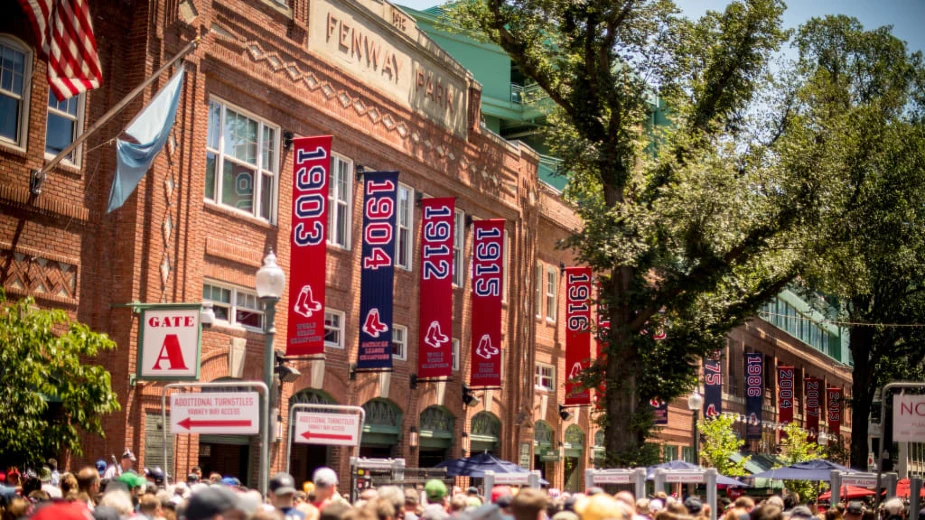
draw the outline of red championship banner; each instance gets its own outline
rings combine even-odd
[[[591,348],[590,344],[591,336],[590,322],[591,318],[591,267],[570,267],[565,269],[566,285],[566,358],[567,376],[565,384],[565,405],[582,405],[591,404],[590,390],[574,380],[590,365]]]
[[[286,357],[324,354],[324,320],[327,214],[329,172],[331,165],[331,136],[300,137],[293,141],[294,149],[293,198],[288,321]]]
[[[838,437],[840,434],[840,429],[842,418],[842,388],[827,388],[827,409],[829,434]]]
[[[794,368],[791,366],[778,366],[778,402],[779,408],[778,419],[779,423],[786,425],[793,422],[794,414]],[[787,437],[785,433],[781,431],[781,439]]]
[[[804,406],[805,413],[804,428],[809,432],[808,439],[811,442],[816,442],[819,430],[819,423],[822,394],[821,391],[822,383],[820,379],[807,377],[805,380],[805,408]]]
[[[500,219],[474,221],[473,226],[472,305],[472,329],[470,385],[474,387],[499,387],[501,383],[501,324],[502,298],[501,294],[503,274],[504,220]]]
[[[452,330],[452,282],[454,219],[455,198],[426,198],[422,200],[423,217],[421,221],[422,251],[419,308],[420,323],[419,325],[418,378],[438,378],[451,376],[452,368],[452,343],[450,338]]]

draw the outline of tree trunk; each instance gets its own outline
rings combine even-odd
[[[871,356],[871,349],[873,337],[873,329],[869,327],[851,327],[850,332],[849,346],[854,362],[852,377],[852,396],[851,405],[852,423],[850,461],[850,467],[866,471],[868,456],[868,425],[873,397],[872,383],[873,371]]]

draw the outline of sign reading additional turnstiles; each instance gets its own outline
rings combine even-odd
[[[170,396],[170,434],[178,434],[253,435],[259,433],[259,392],[203,392],[201,393],[175,393]]]
[[[358,445],[360,436],[360,415],[341,413],[297,412],[295,416],[295,432],[292,443],[353,446]]]
[[[925,395],[898,395],[893,397],[893,442],[925,442]]]

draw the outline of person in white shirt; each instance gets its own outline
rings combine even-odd
[[[130,449],[127,448],[122,455],[121,461],[119,465],[110,465],[106,470],[102,478],[113,479],[124,473],[131,471],[137,459],[136,458]]]

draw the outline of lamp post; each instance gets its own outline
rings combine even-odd
[[[275,401],[276,395],[274,384],[274,366],[275,356],[274,347],[276,306],[285,288],[286,276],[276,262],[276,257],[271,248],[264,259],[262,267],[257,271],[255,283],[258,296],[265,307],[265,321],[264,325],[265,345],[264,380],[270,394],[268,401],[271,403],[268,410],[264,411],[268,418],[266,422],[268,428],[274,418],[279,415],[278,411],[279,403]],[[261,458],[267,462],[267,467],[270,468],[269,442],[261,442]],[[270,439],[269,433],[265,432],[265,439]],[[278,413],[273,413],[274,408]],[[261,479],[266,478],[265,474]]]
[[[703,406],[703,398],[697,390],[695,390],[688,396],[688,408],[692,411],[693,433],[694,464],[699,465],[699,441],[698,422],[700,411]]]

